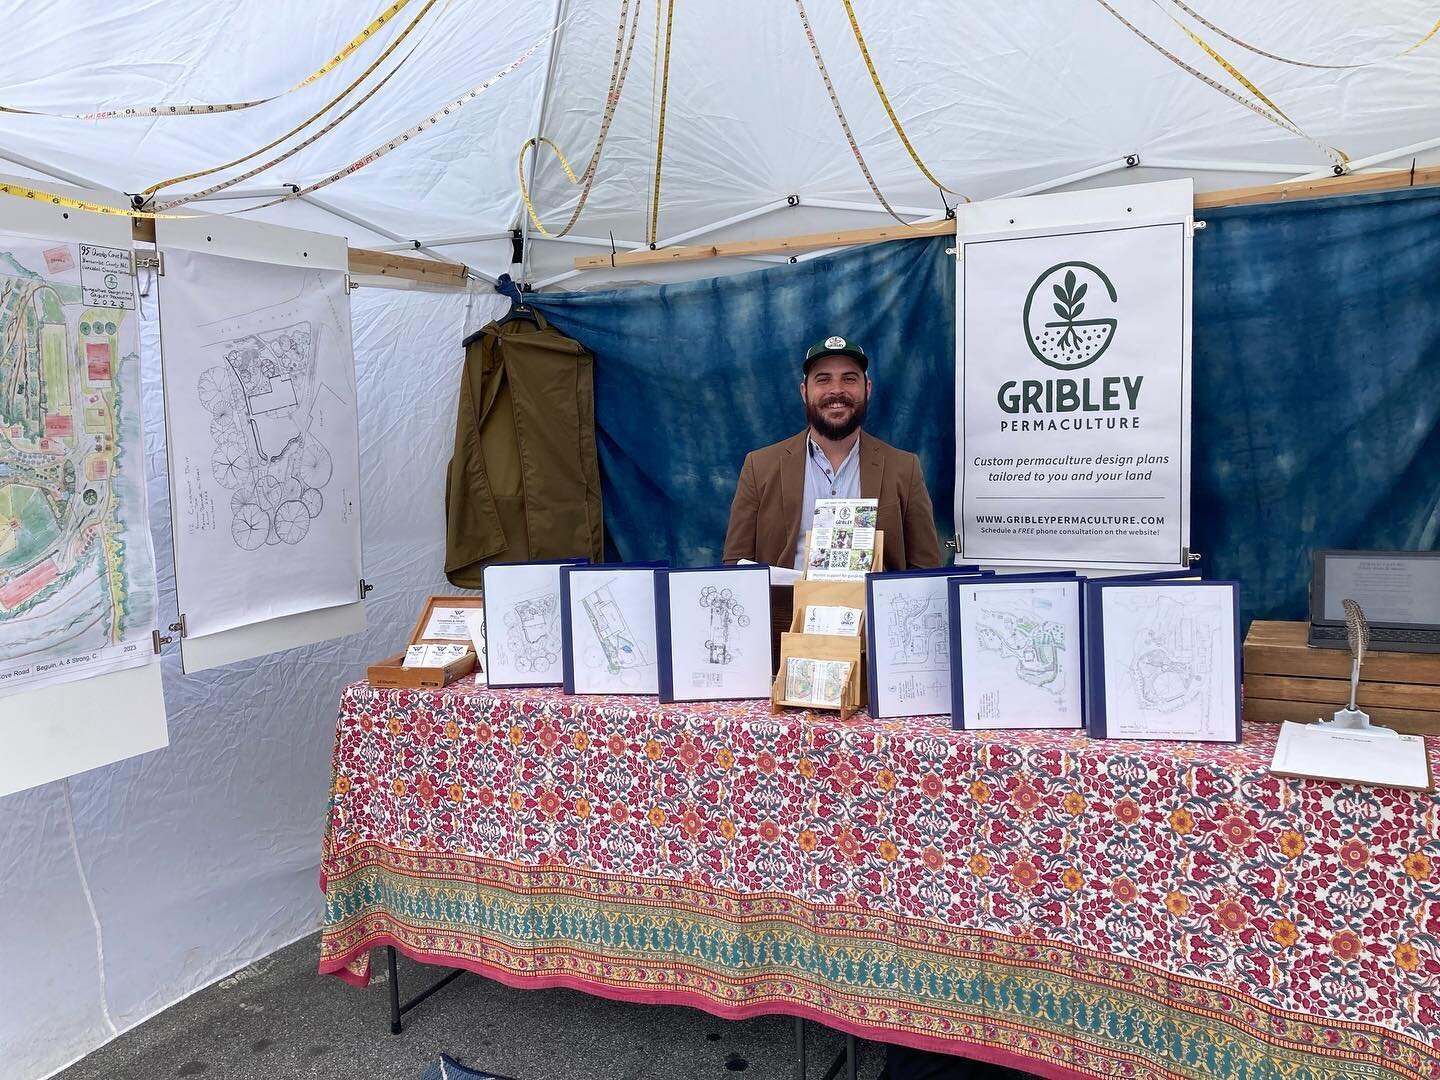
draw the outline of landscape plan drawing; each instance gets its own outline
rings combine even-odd
[[[1237,730],[1234,604],[1233,588],[1224,583],[1197,582],[1186,585],[1175,583],[1123,588],[1116,586],[1102,590],[1102,612],[1106,731],[1109,736],[1220,740],[1234,739]]]
[[[562,564],[557,562],[489,564],[481,572],[486,614],[483,631],[488,680],[491,686],[561,685],[563,678],[563,646],[560,573]]]
[[[657,622],[660,669],[659,692],[665,701],[719,700],[768,697],[772,678],[771,661],[770,581],[768,567],[751,565],[710,568],[669,569],[656,574],[656,597],[664,599]]]
[[[357,601],[361,574],[357,410],[348,303],[343,272],[314,268],[273,265],[177,249],[169,250],[160,289],[179,601],[191,638],[273,618]]]
[[[873,662],[872,708],[877,717],[946,714],[951,710],[950,631],[946,576],[939,574],[894,573],[873,575],[869,582],[872,621],[867,630]]]
[[[1080,584],[1079,580],[1046,582],[999,582],[969,583],[958,589],[963,721],[967,728],[1080,727],[1082,722]]]
[[[568,588],[568,611],[562,599],[562,632],[565,638],[567,693],[658,693],[658,674],[654,591],[656,574],[652,568],[570,566],[562,570],[562,598]]]
[[[151,636],[157,614],[156,583],[144,481],[139,346],[131,250],[0,234],[0,695],[154,661]]]

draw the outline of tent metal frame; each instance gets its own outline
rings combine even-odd
[[[573,269],[526,285],[537,290],[562,283],[588,272],[716,258],[795,263],[817,258],[848,246],[908,237],[944,235],[955,227],[926,208],[896,205],[897,213],[920,220],[891,225],[800,236],[783,236],[686,247],[688,242],[795,205],[860,212],[882,212],[878,206],[844,199],[804,198],[794,194],[665,238],[655,245],[585,236],[536,237],[532,239],[611,249],[608,254],[576,257]],[[1365,172],[1372,167],[1440,148],[1440,138],[1432,138],[1351,161],[1342,176],[1329,169],[1308,171],[1292,163],[1147,158],[1135,153],[994,197],[1011,198],[1051,191],[1113,172],[1136,167],[1189,172],[1244,172],[1290,175],[1289,179],[1268,184],[1201,193],[1194,198],[1196,209],[1324,197],[1440,184],[1440,165]],[[352,249],[352,271],[379,279],[401,280],[445,289],[465,289],[469,277],[495,284],[495,279],[439,252],[437,248],[520,238],[522,282],[528,277],[532,236],[528,214],[520,213],[517,229],[427,240],[413,239],[309,194],[303,199],[318,208],[393,241],[373,249]],[[7,148],[0,151],[0,158],[45,176],[89,190],[108,191],[106,186],[66,169],[41,162]],[[551,94],[560,45],[558,35],[568,0],[555,0],[552,24],[558,38],[552,47],[534,127],[539,132]],[[294,194],[291,187],[223,191],[196,201],[240,200]],[[154,241],[153,222],[136,220],[136,239]],[[429,257],[421,260],[397,254],[412,250]],[[532,171],[539,164],[538,147],[532,151]]]

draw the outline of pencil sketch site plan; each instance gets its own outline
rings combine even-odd
[[[0,694],[153,661],[151,638],[156,609],[155,578],[144,485],[138,337],[131,252],[127,249],[44,241],[0,233]]]
[[[964,725],[968,728],[1079,727],[1082,723],[1080,646],[1079,585],[1078,581],[1026,583],[989,582],[969,584],[958,592],[962,650],[960,677],[964,704]]]
[[[360,575],[357,415],[348,305],[343,273],[316,268],[278,266],[171,248],[160,288],[177,567],[177,594],[190,637],[357,600]]]

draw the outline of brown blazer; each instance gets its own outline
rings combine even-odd
[[[807,431],[748,454],[743,464],[732,505],[723,554],[724,563],[745,559],[792,568],[801,526],[801,504],[804,497]],[[877,527],[884,533],[884,569],[935,568],[941,566],[941,552],[930,501],[919,460],[914,454],[899,450],[861,431],[859,452],[861,497],[879,499]]]

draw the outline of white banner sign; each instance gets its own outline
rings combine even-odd
[[[957,485],[955,514],[963,560],[1070,566],[1181,566],[1189,538],[1190,370],[1190,228],[1188,200],[1173,220],[1104,223],[959,238],[957,289]]]

